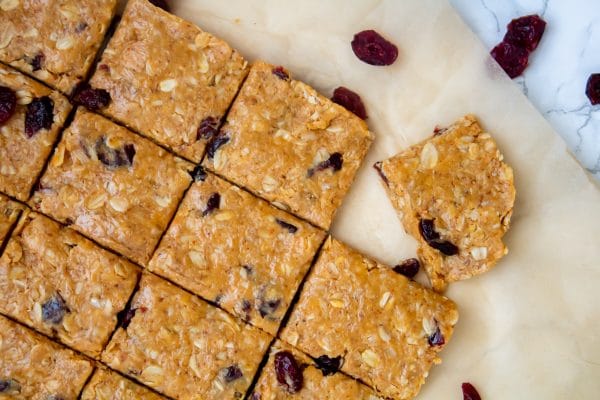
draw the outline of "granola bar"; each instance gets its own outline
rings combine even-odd
[[[148,389],[141,386],[125,378],[114,372],[104,368],[97,368],[81,395],[81,400],[160,400],[164,398]]]
[[[68,101],[65,97],[30,78],[11,68],[0,65],[0,85],[10,89],[16,94],[17,102],[15,111],[8,121],[0,125],[0,190],[20,200],[25,201],[29,198],[32,187],[37,179],[49,155],[71,107]],[[4,14],[0,11],[0,21]]]
[[[146,264],[191,180],[190,173],[194,165],[174,156],[152,143],[98,115],[79,109],[74,120],[63,136],[40,183],[40,188],[34,195],[31,202],[35,208],[65,223],[71,223],[72,227],[85,235],[141,264]]]
[[[319,365],[304,354],[290,346],[277,340],[271,348],[269,360],[263,369],[250,400],[279,400],[290,399],[311,400],[315,399],[328,400],[384,400],[375,394],[371,389],[341,373],[331,369],[329,365]],[[288,361],[294,368],[284,368],[280,365]]]
[[[103,112],[126,125],[168,147],[181,156],[196,162],[201,160],[207,142],[216,132],[220,122],[247,73],[247,64],[240,54],[223,41],[172,14],[154,6],[145,0],[130,0],[118,28],[103,54],[98,68],[90,82],[92,87],[107,90],[113,100]]]
[[[453,302],[392,271],[389,267],[376,263],[336,240],[329,238],[323,248],[319,258],[305,284],[299,300],[281,337],[286,341],[315,358],[322,356],[343,358],[341,370],[373,387],[382,395],[402,399],[412,399],[418,392],[433,365],[441,362],[438,354],[449,341],[458,318],[456,307]]]
[[[308,220],[317,226],[327,229],[352,182],[373,138],[365,122],[342,107],[330,101],[302,82],[290,79],[287,70],[258,61],[252,67],[250,73],[232,107],[221,131],[208,148],[204,164],[211,169],[282,208]]]
[[[0,61],[9,64],[65,93],[69,93],[80,80],[84,79],[104,38],[116,8],[117,0],[2,0],[0,4]]]
[[[98,357],[115,327],[118,313],[124,308],[137,280],[137,270],[134,265],[100,248],[74,231],[59,224],[37,213],[25,212],[9,241],[0,261],[0,312],[12,317],[47,335],[56,337],[63,343],[92,357]]]
[[[325,234],[304,221],[299,220],[217,177],[209,173],[204,180],[193,183],[149,265],[149,269],[170,279],[202,297],[216,302],[226,310],[272,334],[276,334],[280,323]]]
[[[75,400],[93,369],[91,362],[76,354],[72,351],[64,348],[0,315],[0,398],[19,399],[46,400],[52,399]]]
[[[202,301],[190,294],[150,274],[143,274],[139,290],[135,295],[127,321],[117,330],[101,358],[111,367],[134,378],[168,396],[179,399],[217,398],[230,399],[242,399],[271,340],[270,335],[233,318],[228,314]]]
[[[392,158],[376,164],[388,194],[405,228],[419,243],[418,252],[435,290],[443,290],[448,283],[469,278],[492,268],[508,251],[501,239],[508,229],[515,199],[515,191],[512,169],[505,163],[491,135],[483,130],[473,115],[467,115],[448,128],[440,131],[433,137],[409,148]]]

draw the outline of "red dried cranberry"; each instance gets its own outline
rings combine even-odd
[[[170,8],[169,3],[165,0],[149,0],[152,4],[168,12],[170,12]]]
[[[282,80],[286,80],[286,81],[290,79],[288,72],[281,66],[278,66],[272,69],[272,73]]]
[[[370,65],[383,66],[390,65],[394,63],[398,56],[398,49],[395,45],[383,38],[380,34],[373,30],[365,30],[354,35],[354,39],[351,43],[352,48],[356,56],[362,61]]]
[[[451,256],[458,254],[459,250],[457,246],[452,243],[448,241],[440,240],[435,240],[427,243],[429,246],[438,250],[444,254],[444,255]]]
[[[70,312],[64,300],[61,295],[57,292],[50,297],[47,301],[42,304],[42,318],[44,322],[52,324],[60,324],[63,318],[66,313]]]
[[[289,393],[293,394],[298,392],[301,390],[303,383],[303,375],[300,367],[291,353],[287,351],[281,351],[276,353],[274,359],[274,365],[278,383],[284,387]]]
[[[207,202],[207,205],[205,209],[201,215],[205,216],[213,212],[214,210],[219,209],[220,203],[220,194],[218,193],[213,193],[209,198]]]
[[[327,376],[332,375],[339,371],[342,361],[342,356],[334,357],[329,357],[326,355],[322,355],[315,359],[316,364],[318,369],[320,369],[323,375],[323,376]]]
[[[6,122],[11,118],[14,113],[16,109],[17,99],[16,94],[13,90],[9,88],[4,86],[0,86],[0,124],[4,124]]]
[[[234,381],[242,377],[244,375],[239,367],[239,366],[234,364],[221,370],[220,373],[223,379],[226,383],[229,383]]]
[[[504,37],[504,42],[516,45],[530,52],[536,49],[541,39],[545,29],[546,22],[537,15],[529,15],[512,20],[507,26],[507,32]]]
[[[52,99],[46,95],[42,97],[33,99],[31,103],[27,107],[25,118],[25,132],[28,138],[32,138],[40,129],[50,129],[53,123],[53,117],[54,103]]]
[[[203,181],[207,178],[207,174],[203,167],[198,165],[194,169],[190,174],[195,182]]]
[[[338,171],[342,168],[343,162],[343,157],[341,153],[337,152],[331,154],[327,160],[323,161],[314,167],[309,169],[307,173],[308,177],[312,177],[315,172],[322,171],[326,169],[331,168],[334,172]]]
[[[430,346],[440,346],[445,344],[445,339],[438,325],[436,320],[436,329],[428,338],[428,342]]]
[[[294,225],[282,220],[277,218],[276,221],[281,227],[287,230],[288,230],[288,232],[293,234],[297,232],[298,228]]]
[[[502,42],[493,48],[490,54],[498,63],[508,75],[510,78],[514,78],[522,74],[528,65],[528,51],[511,43]]]
[[[600,104],[600,73],[591,74],[587,82],[586,89],[586,94],[590,101],[592,105]]]
[[[230,138],[226,136],[215,136],[209,143],[207,147],[207,156],[209,159],[213,159],[215,154],[219,149],[222,146],[229,142]]]
[[[111,99],[110,93],[104,89],[95,89],[87,84],[81,84],[77,89],[73,99],[76,103],[81,105],[85,107],[91,111],[97,111],[101,109],[106,107],[110,103]]]
[[[45,58],[44,54],[40,51],[38,54],[31,59],[30,63],[32,67],[32,71],[36,71],[41,69]]]
[[[376,162],[373,166],[375,170],[376,170],[378,174],[387,186],[389,187],[389,181],[386,175],[383,173],[382,168],[382,163],[380,162]]]
[[[134,144],[126,144],[121,148],[111,148],[106,143],[106,138],[102,137],[97,140],[95,146],[95,151],[98,159],[101,163],[110,168],[127,167],[131,167],[133,164],[136,152]]]
[[[448,129],[444,127],[442,127],[436,126],[434,129],[433,134],[434,132],[434,136],[439,136],[446,132]]]
[[[434,221],[430,219],[421,219],[419,222],[419,231],[424,240],[426,241],[429,246],[438,250],[444,254],[450,256],[458,254],[459,249],[455,245],[448,241],[440,239],[440,235],[435,231],[434,226]]]
[[[463,400],[481,400],[481,397],[475,388],[476,387],[472,385],[468,382],[462,383]]]
[[[362,119],[367,119],[365,107],[359,95],[352,91],[344,87],[339,87],[335,89],[332,97],[332,101],[342,106]]]
[[[415,258],[411,258],[404,260],[401,264],[397,265],[393,268],[394,271],[412,279],[418,272],[420,268],[420,262]]]
[[[218,132],[219,119],[211,116],[205,118],[201,121],[200,125],[197,131],[197,140],[201,139],[210,140],[215,136]]]

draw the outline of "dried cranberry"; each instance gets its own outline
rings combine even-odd
[[[149,0],[152,4],[168,12],[170,12],[170,8],[169,3],[165,0]]]
[[[481,400],[481,398],[479,394],[473,385],[467,382],[463,383],[462,384],[463,400]]]
[[[203,167],[198,165],[194,169],[190,174],[195,182],[203,181],[207,178],[207,174]]]
[[[445,340],[443,334],[442,334],[440,329],[437,325],[437,320],[436,323],[436,329],[428,338],[428,342],[430,346],[440,346],[445,344]]]
[[[586,89],[586,94],[590,101],[592,105],[600,104],[600,73],[591,74],[587,82]]]
[[[328,159],[320,163],[314,167],[309,169],[307,173],[308,177],[313,177],[314,173],[320,171],[330,168],[335,172],[341,170],[343,162],[343,157],[341,153],[337,152],[332,153]]]
[[[514,78],[522,74],[528,65],[528,54],[527,50],[513,44],[505,42],[502,42],[493,48],[490,54],[498,63],[508,75],[510,78]]]
[[[342,356],[334,357],[329,357],[326,355],[322,355],[315,359],[318,370],[319,368],[324,376],[332,375],[339,371],[342,361]]]
[[[448,241],[440,239],[440,235],[435,231],[434,226],[434,221],[430,219],[421,219],[419,223],[419,231],[424,240],[426,241],[429,246],[438,250],[444,254],[450,256],[458,254],[458,247]]]
[[[51,98],[47,96],[33,99],[31,103],[27,107],[25,118],[25,132],[27,137],[31,138],[41,129],[50,129],[53,123],[54,102]]]
[[[278,66],[272,69],[272,73],[282,80],[286,80],[286,81],[290,79],[288,72],[281,66]]]
[[[132,308],[128,307],[122,311],[118,314],[118,320],[120,321],[120,325],[123,329],[127,329],[131,321],[135,315],[137,310],[136,308]]]
[[[218,193],[213,193],[209,198],[207,202],[207,205],[202,214],[202,216],[205,216],[213,212],[214,210],[219,209],[220,205],[220,194]]]
[[[111,100],[110,93],[104,89],[95,89],[87,84],[82,84],[84,85],[79,85],[73,98],[76,103],[81,105],[85,107],[91,111],[97,111],[106,107],[107,107]]]
[[[342,86],[334,90],[331,99],[333,102],[338,104],[343,107],[347,110],[353,113],[358,117],[362,119],[367,119],[367,111],[365,110],[365,106],[360,98],[360,96],[349,89]]]
[[[448,129],[448,128],[436,126],[434,129],[433,134],[434,132],[434,136],[439,136],[446,132]]]
[[[207,147],[207,156],[209,159],[213,159],[215,154],[219,149],[222,146],[229,142],[230,138],[226,136],[217,136],[212,139],[209,143]]]
[[[276,311],[279,307],[281,303],[281,299],[271,299],[269,300],[261,300],[259,308],[259,312],[261,316],[261,317],[265,318],[267,316],[272,316]]]
[[[274,365],[278,383],[284,387],[289,393],[294,394],[301,390],[303,383],[303,375],[300,367],[291,353],[287,351],[281,351],[276,353],[274,359]]]
[[[356,56],[362,61],[370,65],[383,66],[390,65],[394,63],[398,56],[398,49],[395,45],[383,38],[380,34],[373,30],[365,30],[354,35],[354,39],[351,43],[352,48]]]
[[[377,172],[386,185],[387,186],[389,186],[389,181],[387,177],[383,172],[382,167],[382,163],[380,162],[376,162],[373,166],[374,168]]]
[[[4,124],[6,122],[11,118],[14,113],[16,109],[17,99],[16,94],[13,90],[9,88],[4,86],[0,86],[0,124]]]
[[[63,318],[66,313],[70,312],[64,300],[61,295],[57,292],[50,297],[46,302],[42,304],[42,318],[44,322],[54,324],[60,324]]]
[[[252,305],[251,302],[245,299],[242,302],[241,306],[241,310],[244,314],[244,320],[246,321],[250,321],[251,318],[250,313],[252,309]]]
[[[36,71],[41,69],[45,58],[44,53],[40,52],[34,56],[31,60],[30,63],[32,67],[32,71]]]
[[[411,258],[404,260],[401,264],[397,265],[393,268],[394,271],[403,275],[409,278],[413,278],[418,272],[420,268],[420,262],[415,258]]]
[[[545,29],[546,22],[537,15],[529,15],[512,20],[507,26],[507,32],[504,37],[504,42],[512,44],[531,52],[536,49],[541,39]]]
[[[294,225],[282,220],[277,218],[276,221],[281,227],[288,230],[288,232],[293,234],[297,232],[298,228]]]
[[[218,132],[219,119],[214,117],[210,116],[205,118],[201,121],[200,125],[197,131],[197,140],[201,139],[210,140],[215,136]]]
[[[97,140],[95,146],[95,150],[98,160],[103,164],[110,168],[127,167],[131,167],[133,164],[136,152],[134,144],[126,144],[121,148],[112,148],[107,145],[105,136]]]
[[[221,370],[220,373],[223,379],[226,383],[229,383],[234,381],[242,377],[244,375],[239,367],[239,366],[234,364]]]

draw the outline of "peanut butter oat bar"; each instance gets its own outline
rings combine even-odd
[[[9,88],[16,96],[16,106],[13,114],[6,122],[0,125],[0,190],[25,202],[29,197],[31,190],[49,155],[71,107],[68,101],[65,97],[15,70],[11,68],[0,65],[0,87]],[[4,12],[0,12],[0,20],[3,19]],[[5,28],[4,24],[0,26],[0,30]]]
[[[137,270],[134,265],[100,248],[74,231],[36,213],[26,211],[12,235],[0,260],[0,312],[12,317],[47,335],[56,337],[63,343],[92,357],[99,356],[116,325],[118,312],[124,308],[136,284]]]
[[[445,130],[438,130],[435,136],[411,147],[390,159],[375,164],[383,181],[389,197],[397,211],[405,229],[420,242],[418,252],[435,290],[443,290],[448,283],[468,278],[491,269],[508,251],[501,239],[508,229],[515,199],[515,191],[512,169],[505,163],[492,137],[482,129],[474,116],[467,115]]]
[[[1,0],[0,5],[0,61],[7,63],[65,93],[69,93],[80,80],[84,79],[102,42],[115,11],[117,0]]]
[[[335,370],[337,360],[321,360],[321,365],[316,363],[304,354],[279,340],[271,347],[269,360],[263,369],[250,400],[279,400],[290,399],[311,400],[315,399],[330,400],[384,400],[379,397],[368,387]]]
[[[168,278],[205,298],[217,302],[226,310],[272,334],[276,334],[280,323],[325,234],[321,231],[209,173],[204,180],[193,184],[149,265],[149,269]]]
[[[370,145],[372,137],[365,122],[345,109],[322,96],[306,84],[290,79],[288,73],[281,67],[276,67],[258,61],[253,66],[228,115],[224,126],[208,147],[205,165],[239,185],[322,228],[328,228]]]
[[[282,335],[282,339],[314,357],[325,356],[329,358],[342,357],[341,370],[369,385],[385,396],[401,399],[412,399],[418,392],[432,365],[441,362],[438,354],[450,339],[458,316],[455,304],[446,298],[367,258],[337,240],[328,238],[318,259],[305,284],[299,300]]]
[[[168,283],[150,274],[144,274],[125,322],[116,332],[101,358],[111,367],[132,377],[166,395],[178,399],[242,399],[271,340],[269,335],[232,317],[223,311]]]
[[[147,140],[142,138],[102,117],[79,109],[73,122],[65,132],[40,183],[40,188],[33,196],[32,203],[35,208],[63,222],[70,223],[77,230],[104,245],[142,264],[148,261],[162,233],[165,229],[191,179],[190,172],[193,165],[174,156]]]
[[[81,396],[81,400],[160,400],[165,398],[127,379],[112,371],[102,368],[98,368],[86,386]]]
[[[11,229],[16,222],[19,214],[23,208],[19,203],[12,201],[7,197],[0,194],[0,248],[1,248]]]
[[[201,160],[207,142],[215,135],[221,120],[232,101],[247,72],[247,64],[240,54],[223,41],[203,31],[194,25],[143,0],[130,0],[121,22],[103,55],[98,68],[90,82],[92,87],[107,90],[113,101],[102,112],[169,148],[181,156],[196,162]]]
[[[0,398],[43,400],[56,399],[75,400],[93,369],[91,362],[76,354],[72,351],[64,348],[0,315]]]

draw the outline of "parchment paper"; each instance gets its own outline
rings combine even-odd
[[[227,40],[250,60],[260,58],[287,66],[296,78],[306,81],[328,96],[336,86],[344,85],[359,93],[367,106],[369,126],[377,137],[360,174],[336,219],[332,234],[375,258],[390,264],[415,255],[415,241],[404,233],[371,165],[430,135],[435,126],[450,123],[465,113],[474,113],[497,140],[507,162],[514,168],[517,188],[517,201],[510,231],[506,237],[509,253],[492,271],[477,278],[451,285],[446,294],[458,303],[461,315],[453,340],[442,354],[443,364],[434,368],[418,399],[461,399],[460,383],[470,381],[478,387],[484,399],[598,399],[600,392],[600,192],[567,151],[563,142],[514,85],[487,57],[487,52],[445,0],[390,0],[386,1],[312,0],[293,1],[269,0],[177,0],[174,12]],[[400,57],[392,67],[372,67],[357,60],[349,45],[355,32],[373,27],[400,47]]]

